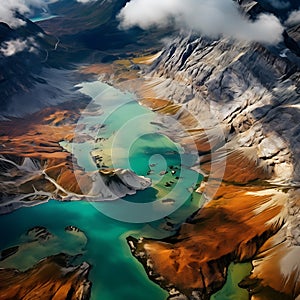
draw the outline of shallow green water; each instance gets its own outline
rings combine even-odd
[[[132,94],[122,92],[100,82],[83,83],[80,91],[95,99],[86,109],[78,123],[75,141],[72,145],[72,150],[76,157],[79,165],[90,171],[98,169],[96,164],[87,153],[95,151],[101,158],[105,166],[115,168],[131,169],[139,175],[148,176],[152,181],[152,187],[145,191],[139,192],[137,196],[124,197],[124,200],[133,203],[154,203],[142,207],[121,201],[112,203],[108,202],[95,203],[94,206],[109,216],[122,220],[133,222],[140,222],[156,220],[168,215],[180,207],[186,202],[190,203],[191,193],[196,184],[201,180],[199,174],[189,169],[194,165],[197,157],[184,152],[183,148],[179,145],[174,143],[163,134],[163,130],[155,113],[137,103]],[[82,143],[82,133],[90,137],[87,142]],[[174,203],[170,204],[162,201],[171,199]],[[93,114],[94,110],[98,110],[98,114]],[[181,219],[188,217],[184,214]]]
[[[114,300],[121,299],[165,299],[166,293],[148,279],[143,269],[131,255],[125,240],[126,236],[131,233],[138,233],[142,232],[147,235],[147,231],[152,236],[156,231],[159,237],[159,232],[149,226],[143,224],[139,225],[133,225],[119,222],[111,219],[98,212],[93,206],[88,203],[82,202],[70,202],[62,203],[54,201],[48,203],[30,208],[23,208],[9,215],[1,216],[0,221],[0,225],[2,229],[1,236],[1,249],[11,245],[19,244],[21,235],[29,228],[38,225],[46,226],[56,237],[56,241],[52,242],[48,242],[39,247],[32,245],[28,250],[14,256],[10,261],[1,263],[1,267],[21,267],[25,269],[31,266],[31,264],[46,256],[64,251],[71,254],[80,253],[80,243],[76,243],[76,239],[66,239],[67,233],[64,232],[64,228],[69,225],[75,225],[85,232],[88,241],[83,251],[83,257],[79,260],[85,260],[94,265],[89,276],[93,283],[92,294],[92,299]]]
[[[19,244],[25,241],[24,234],[29,228],[36,226],[45,226],[50,232],[54,234],[54,238],[43,244],[31,243],[25,243],[17,254],[0,263],[0,267],[16,267],[24,270],[45,256],[63,252],[73,254],[80,253],[84,254],[78,261],[86,261],[92,264],[90,278],[93,283],[92,292],[92,300],[118,300],[122,299],[139,300],[161,300],[166,299],[167,293],[149,280],[143,268],[131,254],[125,239],[129,235],[161,238],[170,235],[170,231],[165,230],[166,220],[158,220],[148,223],[124,223],[108,217],[100,212],[113,211],[121,215],[128,212],[122,210],[119,200],[110,202],[93,204],[85,202],[64,202],[50,201],[45,204],[29,208],[22,208],[10,214],[0,217],[1,238],[0,243],[0,249]],[[155,114],[137,103],[131,94],[120,92],[100,82],[84,83],[82,91],[95,99],[93,109],[88,108],[79,123],[78,136],[84,133],[92,137],[87,141],[70,145],[62,143],[69,150],[73,149],[79,165],[89,171],[96,170],[96,165],[89,155],[91,151],[96,149],[102,153],[107,167],[131,168],[139,174],[149,176],[153,181],[152,187],[122,199],[129,203],[159,203],[155,208],[158,213],[171,211],[178,207],[169,217],[173,223],[181,222],[200,206],[201,196],[191,191],[200,179],[198,174],[189,169],[195,158],[185,154],[182,148],[163,135],[158,125],[151,123],[157,119]],[[70,235],[63,230],[68,225],[75,225],[84,232],[87,238]],[[136,216],[137,222],[144,219],[143,213],[148,214],[148,210]],[[172,199],[175,203],[164,203],[155,199]],[[97,108],[102,115],[90,113]],[[165,185],[173,180],[171,186]],[[101,104],[101,108],[94,105]],[[98,137],[105,138],[99,141]],[[165,169],[168,173],[162,174]]]
[[[251,263],[231,263],[228,269],[227,279],[226,283],[221,290],[214,294],[210,299],[211,300],[247,300],[249,299],[249,295],[247,291],[247,290],[239,288],[238,284],[248,275],[249,275],[252,269],[252,267]]]

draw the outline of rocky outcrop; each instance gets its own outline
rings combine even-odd
[[[46,241],[52,237],[54,236],[44,227],[42,226],[37,226],[28,230],[26,235],[33,241]]]
[[[6,300],[11,299],[56,299],[85,300],[89,299],[90,295],[91,283],[88,279],[88,274],[91,266],[85,262],[79,265],[75,266],[72,265],[72,257],[65,254],[59,254],[47,258],[43,260],[30,269],[24,272],[21,272],[15,269],[0,269],[0,276],[1,280],[0,287],[0,299]]]

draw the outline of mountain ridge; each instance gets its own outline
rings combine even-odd
[[[173,117],[183,124],[188,132],[193,132],[193,137],[197,142],[200,159],[200,169],[206,174],[205,181],[198,190],[209,200],[207,204],[182,224],[174,237],[163,240],[144,239],[138,240],[129,237],[129,245],[134,255],[144,266],[151,279],[169,291],[171,299],[209,299],[212,294],[223,286],[230,261],[238,262],[253,261],[254,268],[249,277],[241,282],[241,286],[249,291],[251,299],[298,299],[300,293],[299,276],[300,265],[296,258],[300,254],[299,223],[295,220],[300,208],[299,187],[300,179],[298,134],[299,130],[299,81],[300,77],[298,51],[298,25],[287,29],[285,39],[277,47],[251,42],[236,41],[229,38],[212,39],[194,34],[179,37],[168,45],[149,71],[140,93],[142,98],[167,99],[181,108]],[[223,142],[215,143],[212,133],[214,127],[219,127],[223,133]],[[188,111],[199,122],[186,121],[184,111]],[[293,35],[294,50],[287,41]],[[172,137],[180,143],[185,140],[181,137]],[[219,172],[224,163],[224,173]],[[216,170],[211,169],[213,164],[217,165]],[[159,112],[159,105],[153,107]],[[169,113],[165,108],[162,113]],[[221,182],[220,187],[213,188]],[[242,1],[246,4],[253,1]],[[216,234],[219,238],[214,242]]]

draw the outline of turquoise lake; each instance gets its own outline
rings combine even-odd
[[[106,167],[129,168],[138,174],[152,179],[152,186],[145,190],[119,200],[104,203],[74,202],[60,202],[52,200],[44,204],[28,208],[22,208],[12,213],[0,217],[1,234],[0,249],[15,245],[22,245],[18,253],[0,263],[0,267],[12,267],[24,270],[44,257],[61,252],[83,255],[76,262],[87,261],[92,265],[89,279],[93,282],[91,300],[118,300],[122,299],[139,300],[162,300],[167,298],[167,293],[158,286],[149,280],[142,266],[131,254],[126,241],[126,236],[161,238],[173,234],[166,221],[177,224],[183,221],[201,205],[201,195],[193,191],[201,180],[201,176],[189,168],[195,163],[196,157],[188,153],[179,145],[174,143],[164,135],[161,126],[157,125],[157,115],[137,102],[132,94],[119,91],[101,82],[94,82],[81,84],[81,92],[95,99],[87,108],[77,126],[77,136],[85,135],[89,137],[87,141],[70,144],[65,142],[61,143],[66,149],[73,152],[78,164],[88,171],[96,170],[97,166],[91,155],[94,150],[102,156]],[[135,218],[133,223],[122,222],[107,216],[112,212],[121,218],[130,213],[122,208],[121,201],[133,204],[147,204],[154,208],[151,216],[148,209],[142,209],[139,214],[131,216]],[[44,226],[55,236],[45,243],[29,242],[25,235],[26,231],[35,226]],[[67,225],[75,225],[86,234],[77,236],[63,231]],[[173,200],[165,204],[161,199]],[[142,221],[150,218],[152,221]]]
[[[62,252],[73,255],[82,254],[75,262],[88,261],[92,266],[89,278],[93,282],[91,300],[118,300],[122,299],[139,300],[165,300],[169,296],[165,291],[148,279],[143,267],[132,255],[126,241],[127,236],[159,238],[167,237],[174,233],[168,223],[179,224],[203,205],[201,195],[193,191],[201,180],[201,175],[190,169],[198,158],[190,153],[186,153],[184,149],[165,136],[157,114],[142,106],[137,102],[133,94],[123,92],[97,81],[80,84],[81,92],[90,96],[93,100],[87,107],[77,125],[75,142],[71,144],[62,141],[61,145],[67,150],[73,153],[77,163],[88,171],[95,171],[98,167],[92,157],[96,152],[101,157],[105,167],[128,168],[143,176],[151,178],[152,186],[131,196],[127,196],[116,201],[91,203],[83,201],[63,202],[52,200],[44,204],[28,208],[22,208],[9,214],[0,216],[0,226],[1,230],[0,249],[20,244],[20,249],[16,254],[1,262],[0,267],[18,268],[24,271],[44,257]],[[248,300],[248,292],[237,287],[240,280],[250,273],[252,267],[250,263],[238,264],[229,265],[227,281],[224,287],[212,296],[211,300]],[[27,230],[36,226],[44,226],[54,235],[46,242],[34,242],[26,236]],[[70,225],[78,227],[84,234],[71,234],[63,229]],[[143,207],[137,211],[131,209],[135,204]],[[122,222],[117,219],[127,219],[133,222]],[[82,136],[87,137],[83,143]],[[128,208],[125,203],[132,205]]]

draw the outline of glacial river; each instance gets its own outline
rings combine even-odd
[[[102,203],[91,203],[82,201],[66,202],[50,201],[42,205],[21,209],[0,217],[1,238],[0,250],[15,245],[22,245],[18,253],[0,263],[0,267],[12,267],[24,270],[44,257],[61,252],[72,254],[83,254],[75,262],[88,261],[92,266],[89,278],[93,282],[91,300],[118,300],[122,299],[139,300],[165,300],[168,294],[158,286],[149,280],[142,266],[131,254],[126,241],[126,236],[161,238],[173,234],[166,221],[177,224],[184,220],[201,205],[201,196],[193,191],[201,177],[189,168],[195,163],[196,157],[190,153],[186,153],[180,145],[174,143],[163,134],[163,128],[156,114],[138,103],[132,94],[119,91],[99,81],[88,83],[81,83],[81,92],[90,96],[93,100],[86,110],[78,124],[77,131],[79,138],[83,135],[88,137],[87,141],[71,144],[61,142],[66,149],[73,152],[78,164],[88,171],[97,170],[97,164],[90,153],[101,158],[100,164],[105,167],[129,168],[138,174],[152,179],[152,186],[146,190],[119,200]],[[55,236],[44,243],[29,242],[25,234],[28,229],[37,226],[44,226]],[[155,219],[155,213],[147,206],[137,216],[133,215],[121,205],[121,201],[133,204],[140,203],[148,204],[159,202],[156,211],[159,218]],[[67,225],[74,225],[85,233],[74,235],[64,231]],[[133,222],[123,222],[127,218]],[[168,214],[168,218],[163,217]]]

